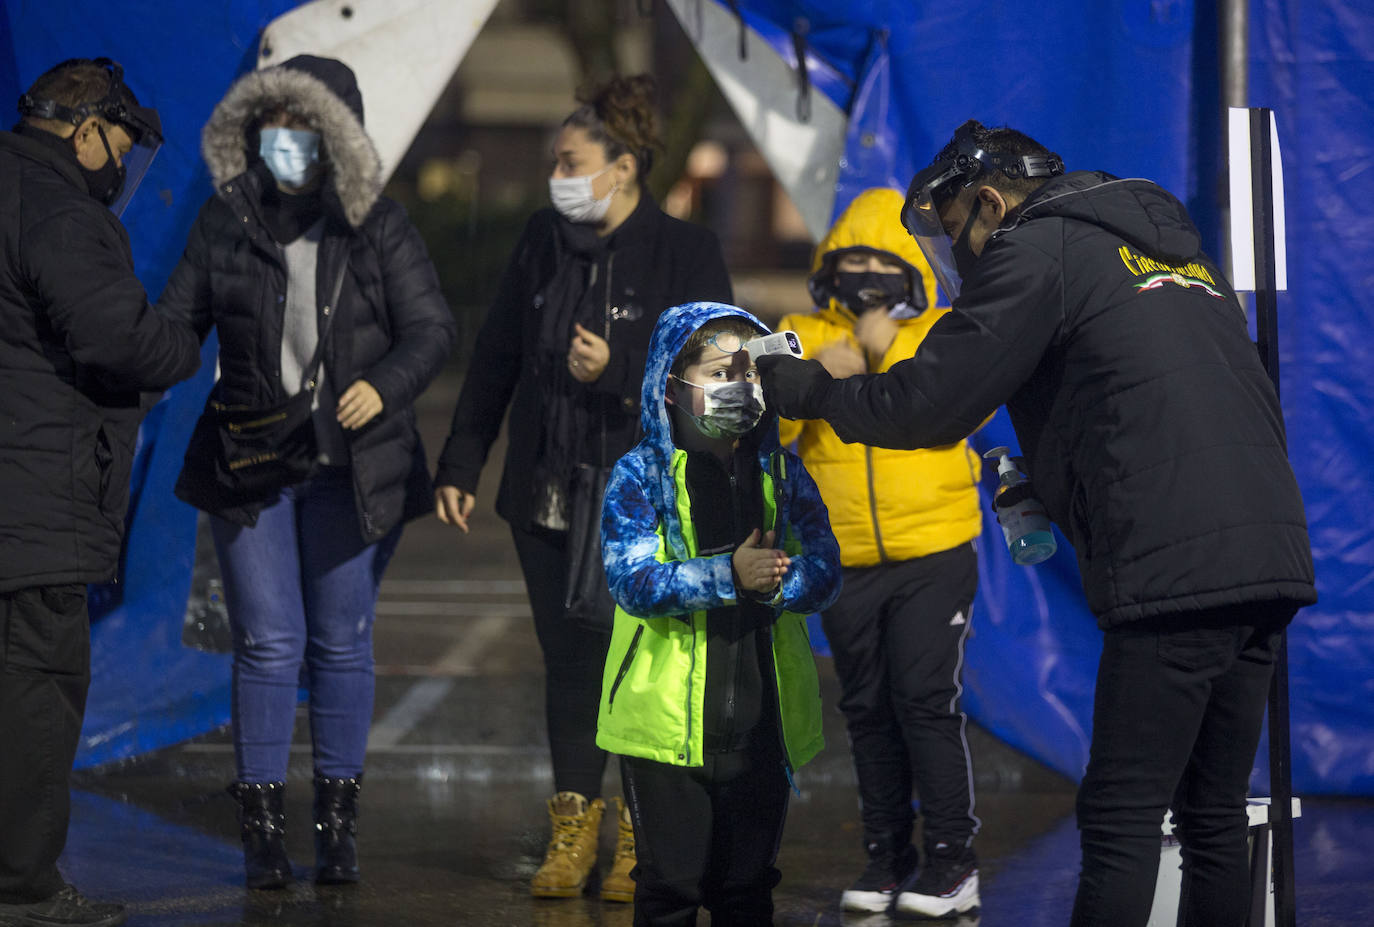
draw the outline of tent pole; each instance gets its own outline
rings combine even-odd
[[[1268,699],[1269,721],[1270,808],[1269,819],[1272,827],[1275,927],[1294,927],[1296,921],[1289,712],[1287,631],[1281,633]],[[1272,171],[1275,167],[1271,142],[1272,111],[1266,108],[1253,108],[1249,110],[1252,159],[1252,199],[1254,206],[1256,277],[1255,285],[1257,348],[1277,395],[1280,381],[1276,301],[1277,292],[1275,226]],[[1250,912],[1253,927],[1264,924],[1263,912]]]
[[[1246,107],[1248,103],[1248,0],[1220,0],[1218,8],[1220,79],[1220,126],[1228,126],[1228,108],[1233,107]],[[1230,229],[1231,212],[1226,192],[1229,187],[1224,161],[1218,188],[1220,229]],[[1229,234],[1223,233],[1220,260],[1230,279],[1234,280],[1233,247]]]

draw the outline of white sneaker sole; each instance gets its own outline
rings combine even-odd
[[[963,914],[980,906],[979,883],[978,872],[975,870],[949,894],[935,896],[918,894],[913,892],[903,892],[896,897],[895,910],[903,914],[913,914],[936,918],[954,914]]]
[[[894,894],[890,892],[845,890],[842,895],[840,907],[846,911],[868,913],[883,913],[888,911],[892,905]]]

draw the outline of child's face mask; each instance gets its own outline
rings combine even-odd
[[[673,376],[679,383],[703,391],[704,409],[701,415],[693,414],[684,404],[679,406],[703,435],[713,439],[734,439],[748,432],[758,424],[765,410],[763,391],[760,383],[744,381],[727,381],[698,384]]]

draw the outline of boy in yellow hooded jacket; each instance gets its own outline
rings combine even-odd
[[[977,488],[981,462],[966,442],[925,450],[890,450],[842,442],[825,421],[780,421],[781,442],[795,446],[819,487],[841,549],[843,592],[821,616],[843,691],[840,709],[846,720],[858,778],[867,869],[842,895],[842,908],[857,911],[897,911],[936,917],[971,910],[979,905],[977,860],[971,844],[980,824],[974,813],[972,771],[960,702],[964,644],[970,628],[978,575],[974,542],[982,527]],[[796,330],[808,357],[817,358],[834,378],[880,372],[912,354],[946,307],[938,307],[935,279],[920,249],[899,223],[903,195],[880,187],[857,196],[817,248],[808,285],[817,311],[784,317],[777,328]],[[912,785],[920,797],[925,864],[921,867],[913,844]]]

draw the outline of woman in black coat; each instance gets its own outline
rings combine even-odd
[[[564,609],[572,538],[581,538],[587,512],[599,527],[599,473],[632,447],[637,435],[640,392],[649,338],[659,314],[673,305],[694,300],[732,301],[731,287],[718,241],[711,231],[665,216],[644,186],[657,143],[650,77],[616,78],[588,98],[565,121],[555,141],[550,193],[555,208],[536,211],[524,230],[482,328],[438,467],[435,498],[439,518],[466,531],[482,467],[509,407],[509,444],[495,510],[509,522],[524,575],[546,668],[546,711],[556,794],[548,802],[553,832],[543,864],[531,883],[536,897],[579,896],[596,862],[597,829],[605,806],[600,794],[606,756],[595,744],[597,710],[611,621],[609,601],[590,624],[569,618]],[[633,834],[622,812],[616,860],[602,883],[602,898],[632,901]]]
[[[411,403],[438,372],[451,348],[456,328],[421,239],[398,205],[381,196],[381,163],[363,128],[362,101],[352,72],[339,61],[303,56],[239,79],[219,103],[203,133],[203,151],[217,187],[191,230],[187,248],[160,301],[160,309],[191,322],[202,338],[218,330],[220,375],[186,455],[177,495],[210,514],[234,637],[233,720],[238,779],[230,789],[239,798],[248,885],[258,888],[282,887],[293,878],[283,843],[282,799],[299,679],[307,681],[314,753],[316,880],[325,883],[357,881],[354,820],[373,701],[372,627],[379,581],[405,521],[429,511],[431,488]],[[264,500],[245,495],[216,463],[216,407],[268,408],[304,390],[313,390],[312,416],[319,457],[312,475]]]

